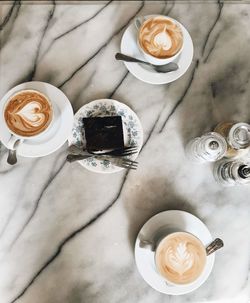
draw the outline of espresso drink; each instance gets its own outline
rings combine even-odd
[[[179,25],[178,25],[173,21],[167,18],[159,16],[160,17],[154,17],[149,19],[144,22],[139,32],[139,41],[140,45],[145,52],[157,58],[161,59],[165,59],[173,56],[182,48],[183,42],[183,36],[182,31]]]
[[[23,90],[10,98],[5,108],[4,114],[5,120],[10,130],[16,134],[21,136],[28,137],[34,136],[39,134],[45,130],[49,125],[52,119],[53,111],[50,102],[46,96],[37,91],[31,90]]]
[[[157,249],[155,259],[157,268],[160,274],[170,282],[177,284],[187,284],[192,282],[196,280],[201,274],[203,270],[206,263],[206,252],[205,248],[199,239],[192,235],[188,233],[184,232],[177,232],[172,234],[171,234],[161,241]]]

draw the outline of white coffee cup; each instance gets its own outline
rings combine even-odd
[[[184,39],[183,41],[181,49],[174,55],[168,58],[157,58],[151,55],[144,51],[144,50],[141,46],[139,40],[139,32],[143,25],[147,20],[151,18],[158,17],[164,18],[171,21],[179,26],[180,29],[182,29],[182,27],[180,23],[174,19],[166,16],[160,15],[149,15],[151,16],[141,17],[137,17],[135,20],[135,25],[138,31],[137,40],[137,45],[139,49],[142,53],[147,61],[155,65],[163,65],[174,61],[181,53],[183,49],[184,43]]]
[[[3,116],[3,120],[11,136],[7,144],[7,148],[11,150],[17,150],[18,148],[24,141],[37,139],[41,137],[44,133],[48,131],[53,123],[54,117],[54,113],[52,103],[49,101],[47,96],[40,92],[32,89],[25,89],[27,90],[22,90],[17,92],[10,97],[6,102],[4,106],[2,114]],[[24,136],[17,134],[12,130],[9,127],[6,121],[4,116],[5,110],[8,104],[13,97],[18,94],[26,91],[33,91],[38,93],[44,96],[49,103],[52,111],[52,117],[47,127],[41,132],[35,135],[29,136]]]
[[[199,239],[194,235],[188,232],[175,229],[171,229],[169,228],[165,229],[163,228],[156,233],[153,238],[149,240],[145,239],[140,239],[139,245],[143,248],[148,249],[149,249],[154,252],[155,270],[166,282],[167,284],[176,286],[185,285],[190,285],[196,282],[201,276],[205,268],[207,260],[207,255],[205,246],[203,244],[200,239]],[[196,277],[193,281],[186,283],[177,283],[172,281],[160,272],[159,268],[157,266],[157,261],[156,259],[158,255],[159,251],[160,248],[161,250],[162,243],[170,238],[170,236],[175,236],[173,237],[180,235],[185,236],[193,238],[199,246],[199,251],[201,252],[203,260],[200,268],[201,272],[197,273]]]

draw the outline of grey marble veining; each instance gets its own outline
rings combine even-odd
[[[49,82],[63,90],[70,100],[75,111],[87,102],[99,98],[114,98],[132,107],[141,120],[144,131],[144,144],[139,159],[140,165],[137,171],[105,175],[91,173],[77,164],[65,163],[66,145],[50,156],[36,159],[21,158],[16,167],[9,167],[6,163],[6,149],[0,154],[0,303],[6,303],[132,303],[170,302],[175,303],[245,303],[250,302],[249,268],[250,260],[250,186],[223,188],[214,182],[210,165],[194,165],[185,160],[184,147],[189,139],[211,129],[218,121],[227,120],[250,121],[250,59],[250,4],[245,2],[189,1],[122,2],[66,3],[27,4],[21,1],[0,3],[0,96],[18,83],[34,80]],[[144,222],[154,214],[167,209],[183,209],[195,214],[205,222],[214,236],[223,238],[226,247],[217,254],[213,272],[205,284],[194,292],[184,296],[172,297],[158,293],[145,283],[136,269],[133,253],[133,246],[137,233]],[[186,74],[172,84],[155,86],[141,82],[128,72],[123,64],[114,60],[114,54],[118,51],[122,34],[136,14],[166,14],[181,21],[190,32],[194,43],[195,52],[193,62]]]

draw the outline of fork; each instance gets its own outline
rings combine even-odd
[[[129,160],[131,159],[121,158],[113,158],[112,156],[111,160],[108,156],[108,158],[113,165],[127,169],[131,169],[136,170],[138,166],[138,162],[137,161]]]
[[[82,150],[84,149],[75,145],[70,145],[72,146],[69,146],[68,150],[70,154],[75,154],[84,156],[85,155],[109,155],[122,157],[124,156],[128,156],[134,154],[138,152],[137,146],[126,147],[110,151],[106,152],[102,152],[92,151]]]
[[[137,169],[138,165],[138,163],[139,162],[124,158],[118,158],[113,156],[105,155],[105,157],[104,157],[101,155],[79,155],[69,154],[67,157],[67,161],[71,163],[77,161],[87,159],[93,157],[100,160],[106,159],[110,161],[113,165],[124,168],[129,169]]]

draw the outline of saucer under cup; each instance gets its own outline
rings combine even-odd
[[[39,157],[48,155],[59,149],[67,140],[72,129],[73,121],[73,110],[71,104],[65,94],[58,88],[48,83],[36,81],[31,81],[18,85],[7,92],[0,101],[0,119],[3,119],[3,112],[6,103],[9,98],[18,92],[24,90],[35,90],[45,95],[51,102],[53,110],[53,118],[48,128],[41,133],[29,139],[23,137],[24,141],[17,147],[17,155],[25,157]],[[8,143],[12,134],[9,130],[4,120],[0,124],[0,139],[5,146],[8,147]]]
[[[181,53],[173,62],[177,63],[179,67],[178,69],[172,72],[166,73],[161,73],[157,72],[150,67],[144,64],[137,63],[125,62],[124,63],[127,68],[135,77],[144,82],[152,84],[165,84],[170,83],[176,80],[186,73],[187,70],[192,62],[193,56],[193,43],[190,35],[185,27],[178,21],[183,33],[183,48]],[[133,21],[127,28],[124,33],[122,37],[121,44],[121,53],[137,58],[141,60],[146,61],[144,56],[138,47],[137,42],[138,31]],[[155,15],[148,15],[143,18],[149,18]]]
[[[141,239],[151,239],[159,229],[168,228],[180,230],[190,233],[198,238],[206,248],[212,241],[212,237],[206,225],[198,218],[188,212],[176,210],[170,210],[158,214],[149,219],[142,227],[137,237],[135,245],[135,258],[137,267],[143,279],[154,289],[162,293],[172,295],[182,295],[193,291],[200,287],[208,278],[212,270],[215,258],[215,254],[208,255],[206,259],[206,264],[202,273],[194,282],[187,284],[179,284],[181,285],[167,283],[165,279],[158,273],[155,264],[155,253],[149,249],[140,247],[140,243]]]

